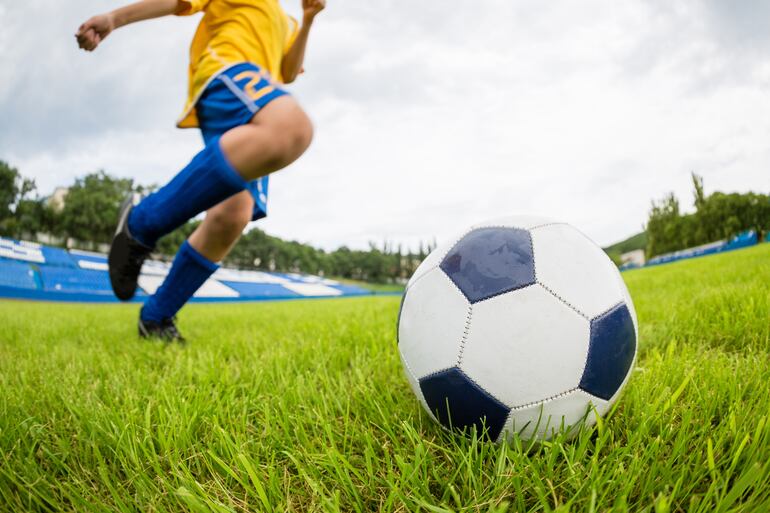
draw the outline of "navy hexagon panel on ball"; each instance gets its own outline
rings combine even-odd
[[[510,409],[480,387],[460,369],[454,367],[425,377],[419,381],[419,385],[427,404],[438,420],[443,426],[460,431],[465,431],[475,427],[479,435],[483,434],[493,440],[497,439],[504,426]]]
[[[628,307],[624,303],[614,307],[607,312],[591,320],[589,349],[584,371],[579,386],[583,390],[601,399],[608,400],[619,390],[632,365],[636,349],[636,336],[633,322]]]
[[[499,227],[488,227],[474,230],[467,234],[451,249],[439,266],[472,304],[507,292],[528,286],[536,282],[532,240],[529,232],[523,229]]]

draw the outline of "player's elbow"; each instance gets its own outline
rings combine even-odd
[[[297,66],[296,63],[291,62],[291,59],[286,59],[282,64],[281,71],[282,79],[285,84],[293,83],[301,72],[301,66]]]
[[[283,81],[285,84],[289,84],[293,83],[296,79],[298,75],[298,73],[297,72],[290,69],[284,69],[286,70],[282,70],[282,75]]]

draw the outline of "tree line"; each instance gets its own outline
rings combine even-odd
[[[131,192],[148,193],[154,186],[144,186],[129,179],[117,178],[101,171],[77,178],[69,188],[65,200],[59,205],[39,193],[34,181],[21,175],[18,170],[0,160],[0,235],[37,240],[40,234],[51,235],[71,247],[92,249],[93,244],[110,243],[121,202]],[[436,244],[421,244],[416,251],[385,243],[379,247],[372,242],[367,250],[356,250],[344,247],[328,251],[295,241],[288,241],[269,235],[256,227],[244,234],[224,263],[238,268],[305,273],[381,283],[405,281]],[[731,193],[715,192],[706,196],[702,177],[692,173],[695,212],[684,214],[673,192],[652,203],[645,232],[639,236],[648,258],[662,254],[729,238],[745,230],[755,230],[761,237],[770,231],[770,195],[758,193]],[[184,240],[194,231],[200,221],[191,221],[160,240],[156,249],[158,255],[170,260]]]
[[[41,234],[52,236],[63,245],[92,249],[95,244],[109,243],[113,235],[120,204],[130,192],[149,193],[155,188],[137,184],[131,179],[117,178],[101,171],[77,178],[69,188],[63,202],[59,205],[49,197],[40,195],[34,181],[25,177],[15,168],[0,160],[0,236],[38,240]],[[435,245],[420,243],[418,250],[405,250],[402,246],[385,243],[379,247],[373,242],[367,250],[356,250],[344,247],[328,251],[295,241],[288,241],[269,235],[255,227],[244,234],[224,263],[246,269],[304,273],[380,283],[401,282],[408,278]],[[192,233],[200,222],[193,220],[161,239],[156,248],[157,255],[171,259],[183,241]]]
[[[770,195],[752,192],[744,193],[731,193],[715,192],[706,196],[702,177],[692,172],[693,193],[695,212],[686,214],[681,213],[679,201],[674,194],[670,193],[660,200],[652,202],[647,223],[647,258],[675,251],[730,238],[744,231],[755,230],[760,237],[770,232]]]

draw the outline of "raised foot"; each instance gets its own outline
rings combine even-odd
[[[121,207],[116,232],[111,245],[108,260],[110,283],[117,298],[123,301],[127,301],[134,297],[137,287],[138,279],[143,263],[150,254],[153,248],[146,247],[134,238],[131,234],[128,227],[128,218],[134,204],[135,197],[132,193],[124,202]]]

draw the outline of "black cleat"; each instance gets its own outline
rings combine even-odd
[[[158,322],[142,320],[140,316],[138,323],[138,330],[140,338],[149,339],[158,339],[167,342],[178,342],[183,344],[187,341],[179,332],[175,324],[175,318],[168,319]]]
[[[132,237],[128,228],[128,218],[134,204],[134,195],[132,194],[125,200],[120,209],[118,225],[110,249],[108,260],[110,283],[115,294],[121,301],[127,301],[134,297],[137,287],[138,279],[143,263],[153,249],[145,246]]]

